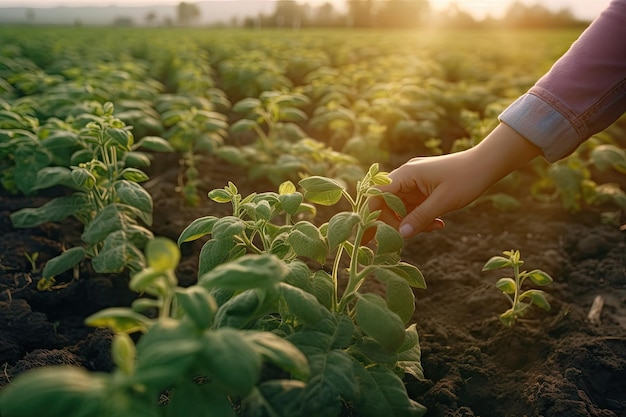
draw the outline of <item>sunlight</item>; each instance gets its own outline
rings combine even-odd
[[[461,1],[449,0],[430,0],[431,7],[435,10],[445,10],[450,6],[455,4],[463,10],[468,12],[478,18],[483,18],[489,15],[493,17],[500,17],[506,10],[508,6],[508,2],[504,2],[500,0],[465,0]]]

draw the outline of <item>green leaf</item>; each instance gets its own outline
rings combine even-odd
[[[162,271],[157,271],[149,267],[141,270],[132,276],[129,283],[130,289],[136,292],[145,293],[157,296],[163,296],[167,291],[166,284],[162,281],[166,278],[166,274]]]
[[[117,332],[132,333],[139,331],[144,333],[149,328],[150,324],[149,320],[144,316],[135,312],[128,308],[115,307],[102,310],[86,318],[85,322],[88,326],[97,327],[104,327],[109,328]]]
[[[210,327],[218,307],[215,300],[205,288],[195,285],[185,289],[179,288],[176,291],[176,297],[181,307],[185,313],[194,323],[200,329],[206,329]]]
[[[127,267],[133,270],[142,270],[145,266],[145,259],[143,254],[130,240],[127,233],[122,230],[118,230],[109,234],[105,239],[102,247],[96,256],[92,258],[92,265],[95,271],[99,273],[113,273],[120,272]]]
[[[225,238],[223,239],[211,239],[204,244],[200,252],[199,259],[198,275],[201,276],[209,272],[219,265],[223,263],[228,259],[231,252],[236,246],[236,244],[232,238]]]
[[[278,198],[282,207],[288,214],[293,216],[297,214],[303,202],[304,197],[301,193],[296,192],[289,194],[280,194]]]
[[[122,180],[115,183],[115,188],[119,202],[126,204],[146,213],[152,213],[153,209],[153,203],[151,195],[140,185],[134,182]]]
[[[307,380],[310,375],[310,371],[307,359],[302,352],[298,349],[290,342],[270,332],[252,331],[247,331],[242,335],[264,359],[268,360],[282,369],[288,372],[297,379],[302,380]]]
[[[158,237],[148,241],[145,250],[145,254],[148,265],[153,269],[160,272],[173,271],[176,269],[180,260],[180,250],[174,242],[166,238]]]
[[[134,343],[128,334],[124,333],[116,333],[113,339],[111,349],[111,354],[114,364],[126,375],[132,375],[135,368],[135,359],[136,351]]]
[[[209,272],[200,276],[198,280],[199,284],[208,289],[215,288],[223,288],[237,290],[244,290],[252,288],[270,288],[285,278],[289,272],[287,266],[278,258],[272,255],[262,254],[260,255],[245,255],[238,259],[228,263],[217,266]]]
[[[254,417],[267,416],[303,416],[303,409],[302,398],[306,384],[297,380],[270,380],[261,383],[247,396],[242,401],[240,411],[241,415]]]
[[[595,166],[597,168],[601,170],[607,170],[612,168],[622,173],[626,173],[626,152],[618,147],[610,144],[605,144],[594,147],[590,154],[590,160]]]
[[[315,296],[297,287],[292,286],[288,284],[281,284],[280,287],[282,296],[288,308],[289,312],[299,320],[306,324],[315,324],[326,318],[330,318],[330,311],[319,302]]]
[[[527,298],[530,298],[531,302],[538,307],[548,311],[551,309],[550,303],[548,301],[544,292],[540,290],[531,289],[526,291],[520,295],[519,299],[520,301]]]
[[[328,251],[328,247],[323,237],[317,228],[312,224],[306,221],[302,221],[295,224],[292,229],[287,238],[288,243],[290,244],[297,255],[307,257],[315,260],[321,263],[325,262]]]
[[[46,263],[42,273],[42,277],[48,279],[57,276],[62,273],[73,268],[81,262],[86,257],[86,252],[83,247],[77,246],[64,251],[61,255],[51,259]]]
[[[176,385],[176,389],[168,393],[168,403],[163,407],[166,413],[163,417],[197,416],[200,417],[238,417],[234,409],[227,392],[223,388],[217,384],[199,384],[192,380],[180,382]]]
[[[427,409],[420,404],[410,399],[403,382],[393,371],[385,367],[378,365],[371,366],[366,368],[359,364],[355,364],[355,370],[356,376],[359,382],[359,393],[355,407],[363,417],[397,416],[420,417],[426,413]]]
[[[106,130],[106,134],[110,136],[111,139],[113,139],[114,143],[124,150],[130,150],[133,143],[133,137],[131,133],[127,130],[119,128],[110,128]]]
[[[75,196],[69,196],[65,197],[58,197],[37,208],[25,208],[17,211],[10,214],[11,221],[14,227],[19,228],[31,228],[49,222],[59,222],[76,213],[82,206],[83,200]]]
[[[107,378],[87,371],[81,368],[70,366],[51,366],[36,369],[19,375],[3,390],[0,399],[0,408],[3,416],[12,417],[32,417],[35,410],[45,410],[45,415],[51,417],[91,417],[99,415],[103,402],[108,400],[107,395]]]
[[[238,113],[247,113],[257,108],[261,107],[261,101],[256,98],[244,98],[233,105],[232,110]]]
[[[415,309],[415,297],[412,289],[407,282],[407,281],[401,278],[395,278],[387,281],[386,286],[386,302],[389,309],[398,315],[405,324],[409,322],[413,316]]]
[[[380,220],[377,224],[375,239],[377,243],[377,248],[376,253],[377,255],[393,253],[397,253],[401,251],[404,245],[404,241],[398,231],[393,227],[381,221]]]
[[[231,202],[234,196],[232,193],[225,189],[215,189],[210,191],[208,195],[210,199],[216,202],[221,203],[226,203]]]
[[[230,125],[229,131],[232,133],[244,132],[245,131],[253,130],[259,126],[257,122],[253,120],[246,119],[242,119]]]
[[[338,416],[344,402],[350,402],[358,390],[350,356],[345,352],[336,350],[308,356],[311,369],[311,377],[308,381],[302,401],[306,415],[317,416]]]
[[[88,170],[84,168],[78,168],[74,167],[71,172],[71,176],[76,186],[80,188],[85,190],[89,190],[93,189],[97,181],[93,173]]]
[[[389,310],[385,301],[380,295],[368,293],[368,294],[359,294],[355,309],[356,315],[356,321],[360,328],[369,336],[375,340],[389,352],[396,352],[404,341],[405,335],[404,323],[397,314]]]
[[[531,282],[535,283],[537,285],[541,286],[545,286],[551,284],[553,281],[552,277],[547,273],[541,270],[535,269],[525,274],[533,281]]]
[[[152,392],[160,392],[180,383],[181,377],[192,378],[190,367],[198,363],[197,359],[202,346],[201,340],[191,339],[191,334],[180,334],[178,338],[170,340],[169,331],[162,332],[160,325],[155,325],[148,333],[141,337],[137,345],[137,355],[136,372],[133,382],[144,385],[150,388]],[[192,369],[194,377],[196,370]]]
[[[179,246],[183,243],[192,241],[200,238],[212,232],[213,226],[218,219],[218,217],[212,216],[206,216],[194,220],[191,224],[186,227],[180,235],[177,242]]]
[[[352,235],[355,227],[361,221],[361,217],[357,213],[351,212],[343,212],[335,215],[329,220],[328,229],[328,243],[330,250],[333,250],[342,243],[349,239]]]
[[[125,215],[121,207],[117,204],[111,204],[104,207],[85,228],[81,237],[83,241],[91,245],[104,241],[110,234],[123,229],[125,220]]]
[[[482,270],[483,271],[493,270],[513,266],[513,265],[510,259],[500,256],[494,256],[489,259],[483,267]]]
[[[290,181],[286,181],[280,184],[278,189],[279,195],[287,195],[295,193],[297,192],[295,185]]]
[[[37,190],[46,189],[57,185],[61,185],[69,187],[75,186],[70,169],[66,167],[43,167],[37,174],[36,181],[33,186],[33,190]]]
[[[412,376],[421,381],[425,381],[426,380],[421,362],[421,351],[418,333],[416,329],[416,324],[411,324],[406,330],[405,340],[398,351],[396,365]]]
[[[310,176],[299,181],[299,185],[304,189],[304,197],[311,202],[322,205],[328,206],[336,204],[340,199],[345,188],[339,183],[333,179],[317,176]]]
[[[132,147],[135,149],[143,148],[155,152],[174,152],[174,149],[171,145],[167,140],[160,137],[154,136],[145,136]]]
[[[121,174],[123,178],[131,182],[136,183],[144,182],[149,180],[149,176],[144,172],[136,168],[125,168]]]
[[[516,284],[514,280],[510,278],[501,278],[495,284],[497,288],[501,291],[506,294],[514,294],[516,290]]]
[[[249,393],[256,384],[260,377],[262,361],[261,355],[255,350],[255,346],[238,330],[227,327],[204,333],[202,340],[201,362],[198,370],[200,374],[206,371],[211,380],[224,386],[228,392],[244,396]]]
[[[279,121],[294,122],[306,121],[308,118],[307,114],[303,111],[297,108],[292,107],[288,107],[280,110],[278,118]]]

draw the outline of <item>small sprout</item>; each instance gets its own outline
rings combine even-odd
[[[553,281],[552,277],[544,271],[537,269],[530,271],[519,271],[524,262],[520,259],[520,251],[503,251],[504,256],[495,256],[488,260],[481,271],[494,270],[509,267],[513,268],[514,278],[507,277],[501,278],[496,282],[496,286],[507,298],[511,304],[511,308],[500,315],[501,322],[508,327],[512,327],[518,319],[522,317],[530,306],[534,305],[545,310],[550,310],[550,305],[543,290],[531,289],[522,292],[522,286],[527,277],[535,284],[539,286],[545,286],[551,284]]]
[[[33,252],[32,254],[26,253],[24,254],[25,256],[28,260],[31,266],[31,271],[35,272],[38,268],[37,267],[37,261],[39,257],[39,252]]]

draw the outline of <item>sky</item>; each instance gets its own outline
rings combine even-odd
[[[116,5],[121,6],[156,5],[177,5],[182,0],[0,0],[0,7],[43,7],[87,5],[98,6]],[[514,0],[428,0],[434,9],[441,9],[446,7],[451,3],[457,3],[462,9],[471,13],[477,18],[482,18],[489,14],[494,17],[499,17]],[[557,10],[566,7],[570,9],[577,17],[584,19],[594,19],[612,0],[521,0],[526,4],[535,4],[539,3],[553,10]],[[314,5],[322,4],[328,1],[341,11],[345,9],[346,0],[297,0],[301,3],[305,2]],[[238,1],[236,0],[208,0],[212,1]],[[186,0],[192,2],[195,0]]]

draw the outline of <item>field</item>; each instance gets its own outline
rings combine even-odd
[[[372,188],[358,186],[381,184],[384,173],[413,157],[454,153],[477,144],[496,124],[498,113],[533,84],[567,48],[581,31],[290,31],[0,27],[0,231],[0,415],[5,416],[296,416],[613,417],[626,416],[626,128],[624,118],[591,139],[567,159],[551,165],[540,159],[507,177],[470,207],[444,216],[447,228],[398,243],[399,235],[379,224],[373,243],[361,243],[362,232],[374,224],[363,202]],[[496,285],[511,269],[481,271],[489,258],[519,249],[525,269],[546,271],[554,282],[543,287],[550,309],[533,307],[510,328],[498,319],[511,305]],[[161,237],[179,243],[180,253],[164,244]],[[600,296],[604,307],[589,315]]]

